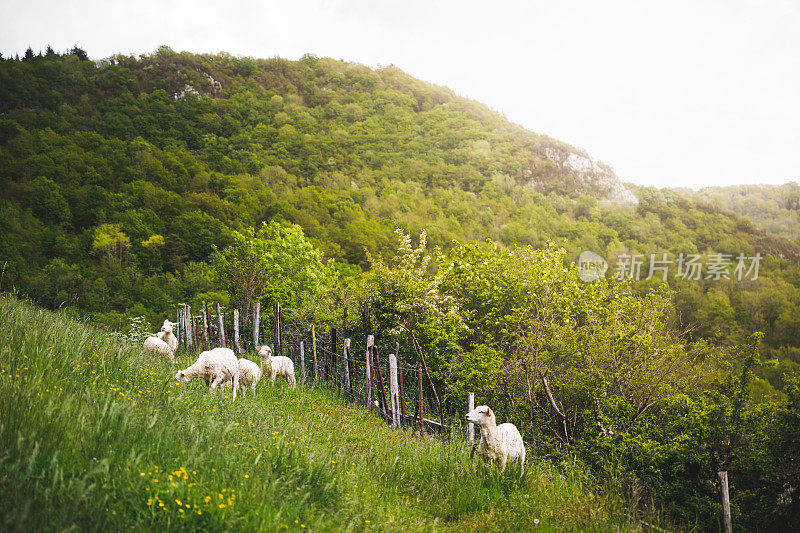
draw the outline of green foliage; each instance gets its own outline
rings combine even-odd
[[[232,304],[237,308],[249,310],[253,302],[259,300],[278,301],[305,319],[313,317],[319,300],[332,280],[333,272],[322,262],[322,255],[305,237],[301,227],[290,224],[286,225],[274,222],[263,224],[257,232],[251,226],[242,233],[234,232],[231,245],[214,255],[213,266],[219,285],[231,295]]]
[[[553,464],[531,460],[522,479],[500,473],[470,459],[468,445],[458,436],[449,441],[422,438],[387,426],[363,409],[344,402],[329,391],[300,384],[296,390],[262,381],[254,396],[234,402],[224,393],[209,394],[201,382],[180,386],[171,379],[175,367],[101,330],[2,295],[0,305],[0,447],[0,517],[4,530],[62,529],[99,530],[221,530],[240,531],[289,529],[323,531],[496,531],[550,529],[573,531],[639,531],[616,490],[598,485],[580,463]],[[180,366],[191,363],[186,356],[178,354]]]
[[[27,187],[24,197],[25,204],[31,208],[36,216],[41,220],[47,222],[52,222],[64,226],[70,222],[71,216],[69,205],[61,194],[59,185],[52,180],[44,177],[36,177]]]
[[[796,472],[791,451],[797,444],[797,374],[800,362],[800,246],[796,239],[797,185],[691,193],[630,186],[640,201],[635,207],[613,203],[614,175],[603,165],[586,175],[563,163],[584,153],[557,141],[525,130],[479,104],[413,78],[393,67],[376,69],[309,55],[298,61],[178,53],[166,47],[139,58],[120,55],[94,63],[77,46],[71,52],[0,61],[0,257],[5,269],[2,282],[41,303],[124,330],[131,315],[159,324],[181,302],[215,302],[250,309],[252,300],[281,301],[291,320],[340,326],[349,337],[377,334],[382,347],[397,340],[402,354],[424,354],[449,417],[460,420],[469,390],[523,430],[535,453],[580,456],[600,473],[621,468],[634,493],[673,503],[676,515],[711,529],[717,512],[713,469],[724,465],[731,473],[738,527],[797,520]],[[704,261],[714,253],[763,255],[758,280],[658,278],[622,284],[610,278],[623,255],[642,254],[644,274],[661,254],[699,254]],[[572,263],[584,249],[600,253],[612,266],[606,279],[584,284]],[[460,491],[443,515],[456,516],[459,509],[493,509],[494,488],[476,497]],[[748,338],[763,330],[757,358]],[[411,235],[425,235],[415,248]],[[739,435],[728,443],[724,432]]]

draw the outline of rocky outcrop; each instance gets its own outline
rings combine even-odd
[[[555,189],[573,195],[583,194],[596,197],[601,201],[622,205],[638,205],[638,199],[628,188],[624,186],[610,167],[593,159],[583,151],[548,139],[535,151],[546,162],[530,174],[530,185],[545,192]]]

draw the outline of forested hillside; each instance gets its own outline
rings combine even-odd
[[[780,186],[766,185],[748,185],[721,187],[710,187],[695,191],[684,191],[687,196],[705,200],[714,205],[723,208],[750,219],[759,227],[771,233],[796,241],[800,240],[800,186],[795,181]]]
[[[361,65],[310,56],[295,61],[177,53],[165,47],[146,57],[117,56],[94,63],[80,50],[0,61],[0,289],[25,293],[44,306],[94,318],[114,328],[124,328],[127,317],[144,315],[152,325],[174,314],[177,303],[217,302],[247,310],[253,301],[280,301],[293,322],[335,324],[347,335],[377,333],[383,342],[398,340],[404,353],[427,356],[449,417],[462,413],[468,389],[520,426],[538,456],[581,457],[599,473],[625,477],[635,498],[656,497],[679,521],[711,527],[717,516],[716,470],[731,471],[737,527],[798,523],[800,474],[790,452],[799,440],[793,425],[800,408],[797,380],[800,352],[800,243],[788,232],[776,234],[725,207],[676,191],[622,185],[610,169],[574,147],[521,128],[480,104],[410,77],[392,66],[374,70]],[[585,282],[574,264],[582,251],[593,251],[608,260],[608,272],[594,283]]]

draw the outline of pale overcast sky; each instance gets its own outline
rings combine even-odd
[[[459,94],[485,103],[526,127],[587,150],[591,156],[610,165],[623,180],[646,185],[696,187],[715,185],[800,181],[800,1],[594,1],[338,0],[226,1],[127,0],[22,2],[1,0],[0,51],[6,56],[51,45],[60,52],[78,43],[95,60],[119,53],[141,55],[165,44],[178,51],[205,52],[224,51],[244,56],[297,58],[306,53],[360,62],[372,66],[393,64],[426,81],[447,86]]]

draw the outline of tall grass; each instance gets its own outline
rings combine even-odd
[[[628,507],[614,491],[600,490],[579,465],[556,466],[530,459],[523,478],[515,467],[502,474],[469,457],[469,446],[459,437],[446,442],[392,429],[359,407],[347,404],[327,390],[301,385],[295,390],[263,380],[256,393],[231,403],[230,393],[208,394],[201,379],[182,387],[169,377],[192,362],[187,354],[172,366],[97,329],[6,295],[0,298],[0,530],[250,530],[395,531],[478,530],[485,531],[562,530],[585,531],[636,530],[640,527],[626,517]]]

